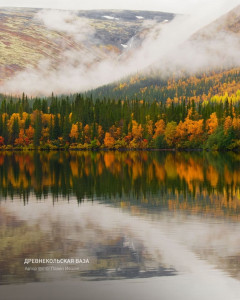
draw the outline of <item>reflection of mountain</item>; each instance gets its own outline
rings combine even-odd
[[[195,213],[199,212],[217,215],[230,215],[237,219],[240,210],[239,191],[240,180],[239,167],[239,154],[212,154],[156,152],[92,152],[55,153],[39,152],[19,153],[1,152],[0,157],[0,191],[2,198],[19,194],[27,202],[32,191],[38,198],[44,198],[45,195],[52,194],[54,202],[60,196],[68,197],[73,195],[80,202],[87,198],[121,204],[122,206],[133,205],[147,207],[168,207],[173,210],[178,209],[189,210]]]
[[[160,276],[171,276],[175,275],[175,270],[166,266],[150,255],[143,243],[132,237],[131,231],[125,231],[124,236],[120,231],[114,232],[111,227],[105,229],[103,224],[98,224],[89,219],[87,214],[80,219],[73,219],[67,222],[64,218],[59,218],[58,212],[61,212],[61,204],[51,215],[49,207],[47,208],[47,212],[44,212],[44,225],[40,221],[43,217],[41,210],[34,213],[34,207],[31,207],[31,220],[27,217],[20,214],[10,207],[6,207],[0,210],[0,267],[1,271],[0,276],[0,285],[4,284],[34,281],[44,281],[56,278],[78,276],[88,279],[99,280],[127,278],[146,278]],[[74,271],[60,273],[57,271],[36,271],[38,267],[54,266],[56,268],[61,268],[67,266],[55,263],[33,264],[24,264],[25,259],[35,259],[88,258],[90,263],[85,265],[69,265]]]
[[[32,272],[25,272],[23,264],[24,258],[32,255],[39,256],[47,247],[41,243],[42,239],[47,238],[40,229],[38,225],[34,226],[30,226],[25,222],[20,220],[3,209],[0,208],[0,271],[0,285],[3,284],[15,282],[23,282],[29,279],[29,276],[33,281],[37,280],[36,275]]]
[[[1,273],[0,284],[5,283],[36,281],[48,281],[52,279],[79,277],[88,280],[101,280],[175,276],[191,273],[197,275],[202,274],[206,275],[223,270],[235,277],[239,276],[238,260],[239,256],[239,223],[197,215],[193,216],[180,212],[170,212],[166,210],[149,212],[140,208],[137,213],[123,210],[96,202],[85,202],[80,205],[73,201],[66,202],[61,199],[53,206],[49,198],[44,201],[33,201],[24,207],[17,198],[13,201],[7,201],[1,205],[0,217],[3,221],[0,227],[1,233],[1,244],[0,261]],[[42,272],[35,271],[28,273],[23,262],[25,258],[88,258],[90,262],[88,265],[79,265],[79,270],[69,271],[59,271],[51,272],[47,270]],[[26,267],[38,267],[39,264],[30,264]],[[58,268],[59,265],[49,263],[40,266],[53,265]],[[70,267],[77,267],[76,263]]]

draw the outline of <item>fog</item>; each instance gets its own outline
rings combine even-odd
[[[85,45],[79,50],[66,50],[62,55],[61,61],[57,64],[50,60],[45,60],[40,62],[37,69],[29,68],[17,74],[6,82],[0,89],[2,93],[20,94],[24,92],[33,96],[38,95],[63,94],[81,92],[101,86],[121,79],[137,72],[146,73],[156,71],[166,76],[183,71],[193,74],[205,69],[212,69],[217,67],[240,66],[239,48],[240,50],[239,35],[219,30],[219,24],[206,29],[204,35],[209,37],[201,39],[191,38],[194,34],[226,13],[236,6],[240,1],[232,1],[204,2],[200,0],[194,2],[187,15],[178,15],[172,22],[152,23],[143,23],[143,29],[148,28],[148,33],[140,47],[131,47],[132,38],[129,42],[128,46],[121,55],[112,55],[108,57],[102,52],[91,46],[96,42],[94,29],[87,19],[78,17],[76,12],[55,10],[41,11],[35,16],[35,20],[43,24],[50,29],[66,33],[72,37],[76,42]],[[235,10],[240,15],[239,7]],[[214,27],[217,27],[217,35]]]

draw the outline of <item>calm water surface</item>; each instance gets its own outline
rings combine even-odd
[[[76,152],[70,153],[60,152],[22,153],[0,152],[0,299],[54,299],[92,299],[112,299],[215,300],[240,300],[240,155],[232,153],[183,153],[161,152]],[[24,264],[25,259],[86,259],[89,263],[76,264],[36,263]]]

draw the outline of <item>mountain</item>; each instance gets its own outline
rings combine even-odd
[[[239,5],[228,13],[218,19],[214,22],[205,27],[196,33],[192,38],[195,39],[203,39],[208,40],[212,39],[214,35],[218,34],[221,32],[235,35],[239,37],[240,33],[240,5]]]
[[[240,34],[240,5],[233,10],[196,32],[185,42],[177,49],[189,55],[179,55],[180,59],[182,59],[181,64],[176,64],[177,69],[172,72],[165,73],[163,68],[158,70],[158,66],[154,66],[145,71],[134,74],[117,82],[97,88],[87,93],[95,98],[136,99],[152,101],[175,102],[179,99],[188,101],[193,99],[198,101],[218,95],[223,95],[227,93],[231,95],[240,90],[240,62],[239,58],[240,42],[239,38]],[[200,64],[195,63],[198,58]],[[175,54],[177,58],[178,53],[176,50]],[[190,57],[189,61],[186,57]],[[195,64],[198,66],[193,68]]]
[[[146,25],[148,21],[157,22],[163,22],[170,21],[174,18],[174,14],[161,12],[133,11],[97,10],[89,11],[67,12],[62,11],[19,8],[0,8],[0,83],[7,79],[11,78],[16,73],[30,67],[37,68],[39,63],[45,60],[51,61],[52,67],[60,62],[68,51],[75,51],[80,55],[87,57],[91,56],[90,63],[101,60],[111,55],[121,55],[127,48],[136,46],[140,43],[142,38],[140,33],[146,30]],[[64,18],[65,23],[57,25],[59,20],[58,15]],[[80,38],[79,35],[84,29],[85,31]],[[131,45],[127,43],[131,40]]]

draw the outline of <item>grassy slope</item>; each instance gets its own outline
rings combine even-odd
[[[92,27],[95,29],[95,38],[81,42],[75,41],[73,37],[65,33],[52,30],[46,27],[35,19],[35,15],[38,13],[38,9],[7,9],[0,8],[0,82],[7,78],[11,77],[15,72],[25,69],[27,66],[36,67],[41,59],[51,59],[53,66],[62,59],[64,50],[76,50],[84,54],[92,53],[98,60],[104,58],[112,52],[119,54],[124,50],[120,43],[125,44],[133,36],[142,30],[143,20],[150,19],[154,19],[159,22],[165,19],[172,19],[175,15],[158,12],[141,12],[144,19],[137,19],[136,17],[140,12],[120,11],[78,11],[79,17],[88,18]],[[110,20],[103,17],[106,16],[113,16],[119,19]]]

